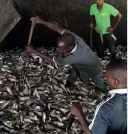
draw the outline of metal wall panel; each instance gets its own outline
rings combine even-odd
[[[1,8],[0,15],[0,42],[5,38],[10,31],[11,31],[21,18],[21,16],[19,14],[11,4],[9,1],[1,0],[0,1]]]

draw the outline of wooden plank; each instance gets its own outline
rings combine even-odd
[[[0,15],[0,42],[2,42],[2,41],[14,27],[18,22],[21,18],[21,16],[19,14],[9,1],[5,0],[0,0],[0,8],[1,6]]]

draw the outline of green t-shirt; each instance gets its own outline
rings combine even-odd
[[[112,6],[106,3],[103,3],[103,7],[101,11],[99,13],[99,10],[97,8],[97,3],[96,3],[92,5],[90,9],[90,15],[95,16],[96,24],[96,31],[101,34],[107,34],[108,32],[107,33],[107,28],[109,28],[111,26],[110,17],[112,14],[115,18],[119,12],[119,11]]]

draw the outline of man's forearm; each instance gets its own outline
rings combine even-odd
[[[42,24],[46,26],[52,30],[56,31],[57,29],[56,23],[55,25],[54,23],[42,20],[41,23]]]
[[[50,22],[42,20],[40,24],[42,24],[48,27],[48,28],[61,34],[64,29],[59,25],[55,23]]]
[[[92,134],[92,133],[89,129],[88,127],[89,125],[88,121],[84,118],[84,116],[83,112],[81,112],[78,117],[78,119],[80,123],[86,134]]]
[[[36,52],[34,53],[44,59],[49,60],[47,61],[53,62],[53,57],[49,55],[45,55],[39,52]]]
[[[90,24],[93,24],[94,26],[94,16],[91,16],[90,14]]]
[[[119,24],[121,19],[122,19],[122,15],[119,13],[117,17],[117,19],[113,27],[114,30],[118,25]]]

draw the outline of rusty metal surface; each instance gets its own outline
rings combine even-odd
[[[0,15],[0,42],[3,40],[14,27],[18,22],[21,18],[21,16],[19,14],[12,5],[9,1],[5,0],[0,0],[0,6],[1,4],[0,8],[1,6]]]

